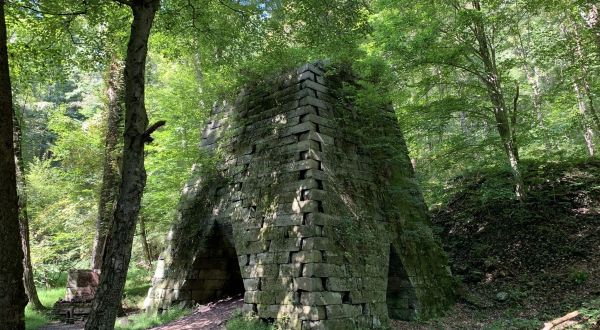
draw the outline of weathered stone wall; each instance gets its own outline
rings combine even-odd
[[[377,120],[363,114],[353,104],[343,83],[354,83],[350,74],[328,74],[321,64],[305,66],[291,73],[246,88],[232,105],[225,103],[217,106],[203,134],[202,149],[218,158],[216,170],[196,165],[193,178],[184,189],[177,220],[169,235],[168,249],[161,256],[146,303],[147,308],[166,308],[173,303],[204,302],[226,294],[244,293],[245,311],[256,313],[260,318],[275,320],[288,329],[387,328],[390,317],[406,319],[425,318],[442,312],[453,299],[453,285],[443,253],[434,239],[428,226],[427,211],[410,165],[405,144],[393,113],[383,108],[376,111]],[[388,152],[381,145],[393,147]]]

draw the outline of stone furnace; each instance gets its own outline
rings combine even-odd
[[[161,256],[145,304],[148,309],[164,309],[173,304],[204,303],[227,295],[244,294],[244,312],[251,312],[263,319],[277,322],[285,329],[369,329],[388,328],[389,318],[409,320],[427,318],[443,312],[453,301],[454,286],[443,251],[431,232],[427,210],[413,172],[405,143],[396,118],[384,99],[346,70],[316,63],[307,65],[282,75],[248,85],[233,102],[216,105],[203,133],[201,151],[214,161],[194,166],[192,177],[183,190],[177,218],[168,236],[168,247]]]

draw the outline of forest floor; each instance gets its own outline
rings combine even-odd
[[[240,310],[243,304],[243,297],[239,296],[238,297],[228,298],[204,305],[199,306],[195,308],[191,315],[186,316],[180,319],[152,329],[157,330],[192,330],[196,329],[215,330],[223,329],[225,324],[231,317],[234,312]]]
[[[545,323],[575,311],[581,314],[564,326],[569,329],[600,329],[600,237],[600,160],[589,160],[573,163],[526,163],[525,180],[529,189],[527,198],[522,204],[513,198],[509,173],[494,171],[474,173],[457,178],[447,186],[447,201],[433,210],[433,222],[448,254],[453,273],[461,282],[461,299],[445,317],[421,323],[394,322],[397,329],[541,329]]]

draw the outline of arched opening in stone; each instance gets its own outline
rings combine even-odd
[[[415,289],[403,265],[400,257],[392,246],[390,246],[390,252],[388,274],[388,284],[386,298],[388,309],[388,314],[390,318],[395,319],[409,321],[416,319],[418,301],[417,300]]]
[[[189,273],[184,289],[191,290],[191,299],[196,303],[204,303],[216,300],[221,298],[233,296],[244,293],[244,287],[237,256],[232,236],[232,228],[230,224],[224,225],[214,225],[211,235],[205,238],[204,247],[196,257],[193,264],[191,273]]]

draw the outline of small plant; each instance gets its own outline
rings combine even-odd
[[[569,281],[577,285],[580,285],[586,282],[589,277],[590,274],[585,270],[577,268],[572,268],[569,272],[568,277]]]

